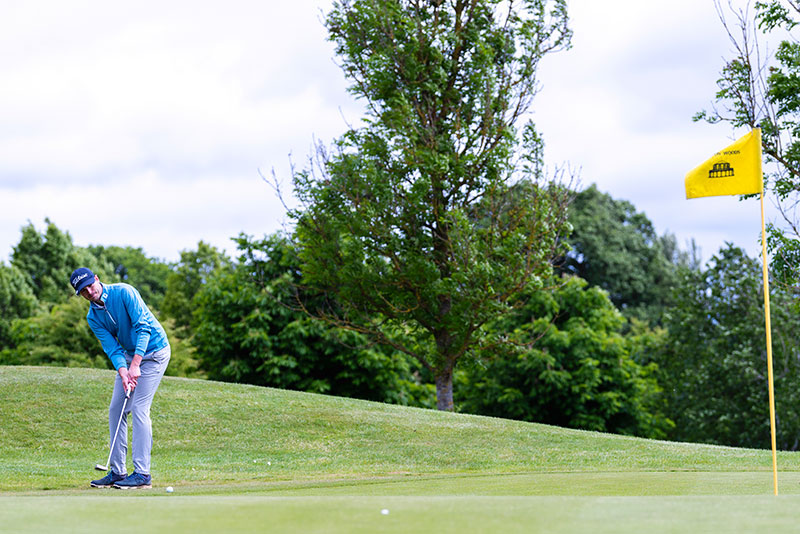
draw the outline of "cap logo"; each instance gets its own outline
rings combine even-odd
[[[77,286],[78,283],[85,278],[89,276],[88,272],[78,276],[74,278],[73,277],[72,284],[73,286]]]

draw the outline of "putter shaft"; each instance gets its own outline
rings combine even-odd
[[[98,464],[95,465],[95,470],[102,471],[106,471],[109,469],[111,456],[112,455],[122,418],[124,417],[127,402],[130,397],[130,386],[126,391],[126,395],[115,432],[111,442],[108,459],[105,466]]]

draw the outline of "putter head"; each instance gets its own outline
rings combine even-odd
[[[100,471],[104,471],[102,472],[108,471],[108,468],[109,467],[98,464],[96,464],[94,468],[95,470]]]

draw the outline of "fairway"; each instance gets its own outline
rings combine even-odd
[[[796,532],[800,506],[800,460],[796,453],[778,453],[780,496],[772,495],[771,451],[655,441],[476,416],[447,413],[287,391],[198,380],[166,378],[153,409],[155,441],[153,490],[128,492],[89,489],[93,465],[106,454],[105,418],[107,389],[114,372],[85,369],[0,367],[0,444],[0,532],[98,532],[113,522],[115,532],[266,532],[536,532],[567,533],[602,532]],[[143,521],[132,521],[132,511]]]

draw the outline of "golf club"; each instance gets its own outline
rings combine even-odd
[[[114,447],[121,421],[124,416],[127,403],[130,396],[131,389],[129,385],[126,391],[126,397],[124,401],[119,420],[113,437],[111,442],[109,454],[108,459],[105,465],[97,464],[95,465],[95,469],[99,471],[108,471],[110,462],[111,455]]]

